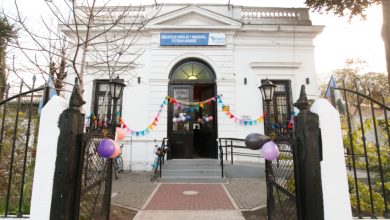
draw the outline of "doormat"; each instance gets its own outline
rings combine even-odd
[[[145,209],[148,210],[233,210],[234,208],[231,202],[222,185],[218,184],[162,184],[154,195]]]

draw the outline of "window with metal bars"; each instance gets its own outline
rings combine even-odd
[[[270,114],[271,124],[271,132],[278,133],[286,133],[288,125],[291,115],[292,111],[291,90],[291,80],[269,80],[277,86],[275,89],[273,100],[270,103],[270,112],[268,113],[267,110],[266,102],[263,101],[263,112]],[[265,117],[265,120],[268,120],[268,117]]]
[[[94,96],[92,102],[93,103],[92,107],[92,111],[98,121],[105,122],[110,122],[111,120],[112,113],[113,109],[113,101],[110,94],[109,84],[109,80],[95,80],[94,83]],[[121,116],[122,108],[122,98],[120,98],[117,103],[117,111]]]

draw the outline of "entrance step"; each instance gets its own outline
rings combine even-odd
[[[235,161],[234,164],[231,164],[230,161],[225,161],[224,164],[224,175],[228,178],[264,178],[265,176],[265,163],[254,162],[244,161]]]
[[[162,182],[185,182],[208,183],[219,183],[227,181],[221,177],[221,168],[218,159],[175,159],[173,160],[167,160],[163,166],[162,171],[162,178],[159,180]]]

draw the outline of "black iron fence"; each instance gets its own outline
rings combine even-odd
[[[389,98],[375,94],[375,98],[368,86],[363,93],[359,85],[355,82],[355,88],[347,88],[343,82],[343,88],[334,88],[341,92],[341,96],[344,100],[337,96],[333,96],[333,102],[339,109],[341,117],[346,162],[350,194],[353,215],[360,218],[367,217],[375,218],[378,217],[390,217],[389,207],[390,189],[390,139],[389,126],[390,122],[388,117],[390,113]],[[333,90],[332,94],[339,92]]]
[[[91,132],[83,134],[80,157],[79,176],[78,188],[77,195],[80,197],[76,197],[76,202],[77,208],[76,219],[109,219],[110,207],[112,172],[112,159],[108,158],[103,158],[99,156],[96,150],[100,142],[104,137],[101,132]]]
[[[19,94],[8,98],[9,88],[8,84],[6,94],[4,100],[0,102],[0,117],[1,121],[0,142],[0,217],[22,217],[30,213],[30,206],[35,163],[36,149],[39,125],[39,113],[38,115],[39,102],[44,101],[37,97],[42,97],[45,87],[34,88],[36,79],[34,76],[33,81],[32,89],[28,91],[23,91],[25,88],[22,81],[19,88]]]

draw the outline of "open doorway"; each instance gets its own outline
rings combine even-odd
[[[210,67],[202,61],[194,60],[188,60],[180,63],[173,69],[169,86],[169,96],[182,102],[180,105],[169,103],[168,114],[168,135],[170,150],[168,154],[168,159],[182,159],[205,158],[217,158],[217,120],[216,114],[217,106],[215,102],[211,102],[202,106],[198,106],[190,104],[204,101],[213,97],[216,95],[215,75]]]

